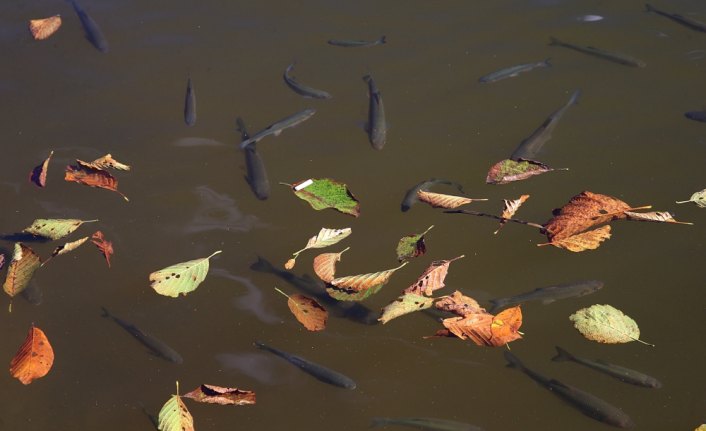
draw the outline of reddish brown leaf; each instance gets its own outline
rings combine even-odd
[[[464,340],[469,338],[475,343],[480,346],[492,346],[491,339],[492,338],[491,327],[494,317],[488,313],[481,313],[479,314],[472,314],[465,317],[453,317],[442,320],[442,323],[451,333]]]
[[[92,236],[92,243],[98,247],[98,248],[104,256],[108,266],[110,269],[111,265],[110,261],[113,251],[112,242],[106,241],[102,232],[97,230]]]
[[[40,187],[46,187],[46,179],[48,167],[50,161],[54,151],[52,150],[49,155],[47,159],[45,159],[43,163],[37,166],[31,171],[29,176],[29,180],[35,184]]]
[[[129,171],[132,168],[128,165],[123,164],[114,159],[111,154],[106,154],[106,155],[95,160],[91,162],[85,162],[81,160],[77,160],[77,163],[82,166],[87,168],[94,169],[104,170],[110,168],[117,170]]]
[[[0,269],[2,269],[5,263],[5,255],[0,253]]]
[[[313,266],[314,271],[319,278],[326,283],[330,283],[335,277],[336,262],[339,262],[343,253],[350,248],[347,248],[338,253],[324,253],[314,257]]]
[[[58,15],[56,15],[48,18],[31,20],[29,22],[29,28],[32,35],[35,40],[42,40],[46,39],[56,32],[60,27],[62,23],[61,17]]]
[[[225,405],[251,405],[256,403],[256,397],[255,392],[251,391],[234,388],[229,388],[205,384],[202,385],[190,392],[183,395],[182,397],[189,398],[202,403],[211,403]]]
[[[464,257],[464,254],[455,258],[448,260],[434,261],[417,280],[413,285],[404,290],[404,293],[409,294],[425,295],[430,296],[433,292],[442,288],[445,286],[444,281],[448,271],[450,263]]]
[[[452,295],[444,297],[439,300],[435,303],[435,307],[441,310],[450,312],[458,315],[464,317],[472,314],[485,313],[485,309],[480,306],[473,298],[465,296],[459,291],[455,291]]]
[[[14,249],[12,260],[9,265],[5,281],[3,287],[4,291],[12,298],[24,290],[27,286],[33,274],[41,265],[41,261],[39,257],[31,248],[20,243],[16,243]]]
[[[548,239],[553,242],[560,239],[567,238],[584,231],[594,226],[607,223],[613,220],[626,218],[625,211],[632,209],[628,204],[616,198],[610,196],[584,191],[574,197],[556,213],[554,217],[544,225]]]
[[[29,384],[36,379],[45,376],[50,370],[53,364],[54,358],[54,352],[47,338],[41,329],[32,326],[23,344],[13,358],[10,364],[10,372],[12,376],[18,379],[25,385]]]
[[[491,325],[491,331],[492,337],[490,341],[494,347],[506,344],[522,337],[518,330],[522,324],[522,314],[520,306],[516,306],[502,311],[495,316]]]
[[[611,236],[610,232],[611,226],[607,225],[596,229],[560,239],[553,239],[550,243],[538,244],[538,246],[549,245],[553,245],[557,247],[566,249],[573,252],[579,252],[587,250],[592,250],[598,248],[602,242]]]
[[[418,199],[430,205],[435,208],[439,208],[452,209],[476,201],[486,201],[489,199],[474,199],[451,195],[428,192],[420,189],[417,193]]]
[[[67,166],[65,173],[65,181],[75,182],[89,186],[110,190],[120,194],[126,201],[130,201],[126,196],[117,189],[118,185],[118,182],[116,178],[106,171],[99,169],[92,168],[86,165],[82,165],[80,161],[78,166]]]
[[[293,294],[288,296],[288,305],[290,310],[301,324],[310,331],[320,331],[325,329],[328,316],[328,312],[314,299],[298,294]]]

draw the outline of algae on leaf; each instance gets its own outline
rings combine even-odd
[[[602,343],[616,344],[637,341],[647,344],[639,340],[640,332],[638,325],[633,319],[626,315],[621,311],[609,305],[601,305],[597,304],[586,308],[580,309],[569,317],[578,331],[588,339]]]
[[[400,239],[396,251],[399,262],[424,255],[426,252],[425,235],[435,226],[431,225],[425,232],[418,234],[414,234],[406,236]]]
[[[358,201],[348,189],[345,184],[326,178],[322,179],[310,179],[290,185],[296,196],[308,202],[314,210],[320,210],[330,208],[336,209],[340,212],[357,217],[361,214]]]

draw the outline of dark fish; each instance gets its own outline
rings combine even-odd
[[[702,122],[706,122],[706,111],[691,111],[684,114],[686,118],[696,121]]]
[[[580,90],[576,90],[572,95],[567,103],[553,113],[527,138],[522,141],[512,154],[510,158],[515,161],[524,160],[537,160],[537,155],[545,143],[551,139],[553,130],[557,125],[559,121],[569,107],[576,104],[581,93]]]
[[[696,20],[678,14],[665,12],[657,9],[650,5],[651,4],[646,4],[645,7],[648,12],[653,12],[659,15],[663,16],[676,22],[693,30],[702,32],[706,32],[706,24]]]
[[[370,74],[363,76],[363,80],[368,83],[369,91],[369,111],[368,116],[367,131],[369,135],[369,139],[374,149],[381,150],[385,144],[387,127],[386,126],[384,108],[380,92]]]
[[[84,29],[87,38],[100,52],[107,53],[109,49],[108,43],[97,23],[93,20],[76,0],[68,0],[71,4],[78,16]]]
[[[310,87],[299,83],[297,80],[288,74],[294,69],[294,63],[291,63],[286,69],[283,76],[285,82],[292,90],[301,95],[305,97],[315,98],[320,99],[329,99],[332,97],[328,92]]]
[[[657,379],[634,370],[605,362],[601,360],[591,360],[577,357],[556,345],[557,354],[552,360],[555,361],[572,361],[604,373],[627,383],[650,388],[659,388],[663,385]]]
[[[421,182],[409,189],[406,193],[401,203],[401,211],[404,212],[408,211],[412,205],[418,202],[417,192],[420,190],[425,191],[430,187],[436,184],[442,184],[455,186],[460,192],[465,194],[461,185],[455,182],[449,180],[432,178]]]
[[[482,83],[489,83],[498,81],[504,79],[518,76],[521,73],[528,72],[537,68],[546,68],[551,67],[550,60],[549,58],[539,62],[517,65],[502,69],[488,74],[481,77],[478,81]]]
[[[110,318],[132,335],[141,343],[157,356],[172,362],[179,364],[183,363],[183,359],[180,354],[160,340],[150,335],[143,332],[134,325],[119,318],[113,315],[105,308],[101,306],[102,312],[102,317]]]
[[[561,46],[581,52],[586,54],[591,55],[610,61],[620,64],[632,67],[638,67],[642,68],[646,66],[646,62],[624,54],[611,52],[590,46],[581,46],[561,41],[551,36],[549,45],[554,46]]]
[[[488,312],[493,313],[498,310],[506,307],[530,301],[540,301],[544,304],[548,304],[560,299],[584,296],[595,292],[604,286],[603,281],[592,280],[578,282],[538,288],[532,291],[520,294],[515,296],[490,300],[493,306]]]
[[[245,178],[251,189],[257,198],[261,200],[267,200],[270,194],[270,185],[264,163],[257,150],[256,143],[252,143],[243,149],[245,156],[247,174]],[[237,118],[238,129],[241,133],[241,140],[247,140],[249,137],[242,118]]]
[[[336,46],[345,47],[368,47],[377,45],[381,45],[386,43],[386,36],[382,35],[379,39],[373,41],[357,40],[328,40],[328,44]]]
[[[294,355],[288,353],[264,344],[256,340],[254,343],[256,347],[270,352],[286,360],[297,367],[321,381],[336,386],[348,389],[356,389],[356,383],[348,377],[342,374],[325,367],[309,361],[301,357]]]
[[[450,420],[431,418],[409,417],[402,417],[398,418],[372,418],[370,428],[380,427],[384,427],[388,425],[397,425],[431,431],[482,431],[482,428],[469,424]]]
[[[301,111],[280,120],[270,125],[242,142],[241,141],[240,148],[243,149],[253,143],[257,142],[263,138],[270,135],[279,136],[283,130],[297,125],[305,121],[315,114],[315,109],[306,109]]]
[[[185,123],[189,126],[193,126],[196,122],[196,101],[191,78],[189,77],[187,81],[187,85],[185,98],[184,113],[184,119]]]
[[[548,378],[528,368],[513,354],[508,351],[504,352],[505,359],[509,362],[508,366],[517,368],[541,385],[548,389],[554,394],[568,402],[586,415],[607,424],[622,428],[629,428],[635,425],[631,418],[620,409],[593,395],[571,386],[565,384],[555,379]]]

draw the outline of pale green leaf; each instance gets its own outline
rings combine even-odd
[[[706,208],[706,189],[696,192],[691,196],[689,200],[675,202],[678,204],[686,203],[688,202],[692,202],[702,208]]]
[[[163,406],[159,413],[158,420],[158,429],[161,431],[193,431],[194,429],[193,418],[179,395],[173,395]]]
[[[33,235],[56,240],[67,236],[79,228],[83,223],[95,222],[99,220],[60,219],[36,219],[31,225],[30,227],[24,229],[23,232]]]
[[[586,308],[580,309],[569,317],[578,331],[588,339],[602,343],[607,343],[611,344],[620,343],[625,343],[633,341],[639,341],[640,331],[636,322],[621,311],[609,305],[601,305],[597,304]]]
[[[434,302],[434,298],[428,298],[424,296],[413,294],[404,294],[391,303],[384,307],[381,317],[378,320],[384,324],[393,319],[413,312],[430,308]]]
[[[149,280],[152,282],[151,287],[158,293],[165,296],[176,297],[180,294],[185,295],[190,292],[194,291],[205,278],[209,269],[209,259],[217,254],[221,253],[220,249],[207,257],[176,264],[149,274]]]

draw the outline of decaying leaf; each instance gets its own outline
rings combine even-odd
[[[1,253],[0,254],[0,268],[1,270],[4,266],[5,262],[5,255]]]
[[[288,306],[290,310],[301,324],[310,331],[320,331],[325,329],[328,316],[328,312],[316,300],[300,294],[294,294],[292,295],[286,295],[288,298]]]
[[[112,242],[105,240],[103,233],[100,231],[96,231],[91,237],[93,245],[96,245],[99,250],[103,255],[106,261],[109,268],[111,267],[110,259],[114,251],[113,252]]]
[[[335,244],[349,236],[352,232],[351,228],[336,229],[322,228],[317,235],[311,237],[304,248],[293,253],[293,257],[285,263],[285,268],[289,270],[293,268],[299,254],[306,250],[314,248],[324,248]]]
[[[378,320],[384,324],[391,320],[400,316],[432,307],[435,298],[429,298],[415,294],[404,294],[391,303],[384,307],[381,316]]]
[[[26,288],[35,270],[41,266],[41,262],[39,257],[31,248],[20,243],[16,243],[14,247],[13,257],[8,268],[5,283],[4,281],[3,289],[10,297],[14,297]]]
[[[100,188],[113,191],[119,194],[127,201],[130,201],[123,193],[118,190],[118,180],[105,170],[92,168],[81,164],[86,162],[77,161],[79,166],[67,166],[65,173],[65,181],[74,182],[92,187]]]
[[[511,182],[523,180],[537,175],[556,170],[569,170],[564,168],[560,169],[554,169],[540,162],[529,160],[521,160],[517,161],[510,159],[505,159],[492,166],[489,171],[486,178],[486,183],[491,184],[505,184]]]
[[[672,223],[676,224],[680,224],[693,225],[693,223],[687,222],[683,222],[675,220],[673,215],[668,212],[650,212],[640,213],[636,212],[626,211],[625,214],[629,220]]]
[[[41,19],[29,20],[29,29],[32,35],[35,40],[42,40],[46,39],[56,32],[60,27],[62,23],[60,15],[56,15],[51,17]]]
[[[29,179],[30,181],[40,187],[46,187],[46,179],[48,167],[50,161],[54,151],[52,150],[47,158],[41,164],[37,166],[30,172]]]
[[[211,403],[223,405],[252,405],[256,403],[256,396],[255,392],[236,388],[229,388],[206,384],[202,384],[197,388],[190,392],[183,395],[184,398],[189,398],[202,403]]]
[[[602,343],[607,343],[611,344],[620,343],[625,343],[633,341],[639,341],[640,331],[636,322],[621,311],[609,305],[601,305],[597,304],[586,308],[580,309],[569,317],[578,331],[588,339]]]
[[[41,237],[53,240],[57,240],[67,236],[72,233],[83,224],[86,223],[97,222],[98,220],[61,219],[60,219],[35,219],[29,227],[25,228],[22,232]]]
[[[333,298],[339,301],[361,301],[379,292],[384,285],[380,284],[373,287],[369,289],[360,291],[356,291],[347,289],[340,289],[336,287],[331,285],[327,285],[326,290],[329,295]]]
[[[332,280],[327,288],[329,295],[335,299],[346,301],[358,301],[366,298],[373,294],[377,293],[389,280],[393,273],[407,264],[406,261],[396,268],[379,272],[338,278]]]
[[[552,241],[573,236],[594,226],[607,223],[613,220],[626,218],[625,212],[633,209],[626,203],[616,198],[609,196],[585,191],[573,197],[569,202],[556,212],[555,216],[544,225],[548,239]]]
[[[354,195],[350,192],[345,184],[326,178],[321,179],[309,179],[290,185],[296,196],[308,202],[314,210],[320,210],[330,208],[336,209],[340,212],[357,217],[360,215],[360,207],[358,202]]]
[[[418,190],[417,195],[418,199],[430,205],[434,208],[439,208],[452,209],[476,201],[486,201],[489,199],[475,199],[452,195],[429,192],[422,190]]]
[[[313,268],[316,275],[323,281],[327,283],[331,282],[335,277],[335,272],[336,262],[339,262],[343,253],[350,248],[347,248],[338,253],[327,253],[321,254],[315,257],[313,263]]]
[[[513,217],[521,205],[528,199],[529,199],[530,195],[521,195],[520,198],[513,200],[504,200],[504,208],[501,217],[505,219],[509,219]],[[493,234],[497,234],[507,222],[507,220],[501,220],[498,229]]]
[[[177,384],[177,394],[173,395],[163,406],[159,413],[158,422],[158,430],[163,431],[194,431],[194,425],[192,416],[178,394],[178,381]]]
[[[25,385],[30,384],[33,380],[45,376],[50,370],[53,364],[54,358],[54,352],[46,336],[42,330],[32,325],[23,344],[13,358],[10,364],[10,374]]]
[[[568,237],[564,237],[560,239],[554,239],[548,243],[538,244],[538,246],[551,245],[574,252],[580,252],[588,250],[592,250],[598,248],[602,242],[611,237],[610,231],[611,227],[608,225]]]
[[[495,316],[491,325],[491,332],[493,345],[501,345],[515,340],[521,338],[521,334],[519,333],[519,329],[522,324],[522,314],[520,306],[515,306],[502,311]]]
[[[42,263],[41,266],[44,266],[48,261],[54,257],[68,253],[78,248],[90,238],[88,237],[84,237],[75,241],[69,242],[63,245],[56,247],[49,258]]]
[[[693,193],[689,200],[683,201],[678,201],[675,203],[679,204],[691,202],[702,208],[706,208],[706,189]]]
[[[400,239],[396,251],[399,262],[424,255],[426,251],[425,236],[434,226],[432,225],[424,232],[420,234],[415,234],[406,236]]]
[[[464,295],[459,291],[455,291],[452,295],[444,297],[435,302],[435,307],[438,309],[456,314],[459,316],[464,317],[473,314],[483,313],[487,311],[478,304],[476,300],[470,297]]]
[[[519,306],[502,311],[496,316],[486,312],[471,314],[461,317],[451,317],[442,321],[443,325],[453,334],[462,339],[470,338],[475,343],[480,346],[489,346],[496,347],[504,345],[517,339],[522,338],[519,329],[522,323],[522,314]]]
[[[148,276],[152,287],[158,294],[177,298],[180,294],[185,295],[195,290],[205,278],[208,273],[209,267],[209,259],[222,252],[219,250],[207,257],[176,264],[152,273]]]
[[[461,258],[465,257],[465,254],[449,260],[434,261],[430,265],[414,284],[404,290],[404,293],[409,294],[425,295],[430,296],[435,291],[444,287],[445,286],[444,281],[448,271],[450,263]]]
[[[95,160],[91,162],[85,162],[77,159],[77,163],[82,166],[91,169],[103,170],[108,169],[112,169],[126,171],[128,171],[132,168],[128,165],[123,164],[114,159],[111,154],[106,154],[106,155]]]

